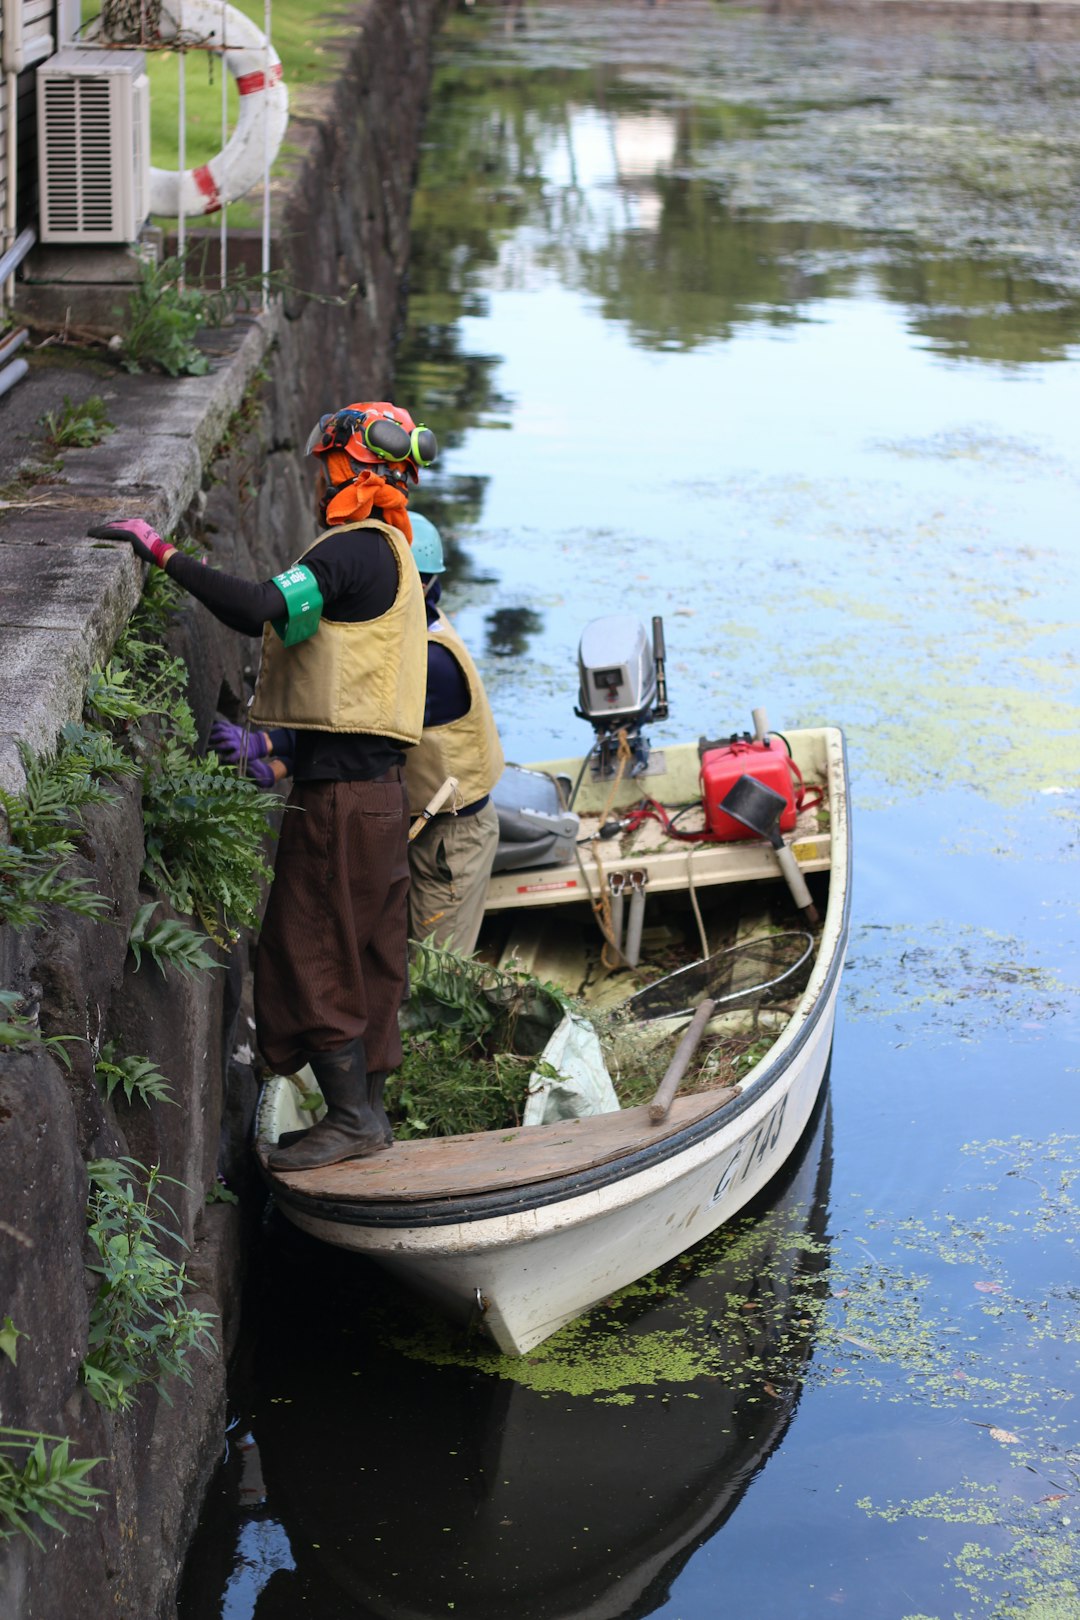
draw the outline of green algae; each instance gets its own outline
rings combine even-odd
[[[1076,1620],[1080,1612],[1080,1550],[1070,1512],[1061,1512],[1060,1493],[1052,1493],[1050,1501],[1032,1501],[1019,1495],[1003,1496],[996,1487],[967,1480],[954,1489],[917,1499],[879,1505],[864,1496],[856,1503],[868,1516],[895,1525],[911,1520],[954,1526],[974,1526],[994,1533],[991,1538],[965,1541],[949,1559],[957,1591],[966,1594],[970,1615],[992,1620],[1033,1620]]]
[[[433,1313],[382,1324],[387,1342],[412,1359],[468,1368],[542,1393],[625,1401],[661,1385],[679,1390],[705,1378],[743,1395],[757,1395],[765,1382],[854,1382],[889,1399],[950,1408],[984,1403],[1036,1421],[1022,1455],[1033,1458],[1063,1432],[1058,1413],[1070,1397],[1042,1371],[1037,1346],[1046,1341],[1061,1349],[1080,1343],[1080,1292],[1065,1278],[1030,1297],[1009,1282],[1009,1256],[1032,1240],[1061,1239],[1067,1252],[1077,1227],[1078,1208],[1071,1191],[1080,1177],[1080,1138],[1060,1134],[1043,1143],[994,1141],[967,1147],[996,1173],[996,1182],[975,1190],[1000,1192],[1007,1180],[1034,1186],[1035,1196],[1003,1218],[942,1214],[886,1218],[867,1208],[863,1216],[875,1253],[863,1242],[826,1244],[786,1214],[733,1223],[676,1261],[623,1289],[587,1316],[567,1326],[523,1358],[503,1357],[479,1342],[470,1343]],[[972,1308],[1000,1325],[987,1344],[968,1319]],[[911,1267],[912,1253],[933,1261],[933,1269]]]
[[[848,978],[843,995],[849,1017],[890,1020],[906,1040],[937,1046],[1009,1025],[1022,1035],[1035,1032],[1050,1019],[1065,1014],[1076,999],[1077,987],[1062,981],[1057,971],[1044,963],[1023,959],[1028,948],[1017,938],[990,930],[944,922],[913,927],[898,925],[887,929],[870,923],[856,929],[851,951],[851,965],[858,970]]]
[[[688,1254],[633,1284],[520,1360],[497,1356],[428,1317],[383,1323],[385,1340],[409,1357],[520,1385],[537,1399],[574,1398],[620,1409],[648,1400],[721,1400],[722,1428],[769,1409],[786,1412],[808,1387],[901,1409],[910,1423],[919,1412],[949,1425],[953,1483],[924,1496],[878,1501],[864,1494],[855,1505],[902,1535],[904,1526],[938,1525],[945,1586],[973,1620],[1011,1620],[1020,1615],[1066,1620],[1077,1597],[1078,1553],[1071,1509],[1080,1488],[1073,1390],[1080,1367],[1080,1290],[1072,1283],[1080,1180],[1080,1136],[1061,1132],[1044,1139],[992,1138],[962,1147],[973,1172],[970,1184],[947,1188],[943,1210],[898,1217],[861,1201],[858,1222],[836,1220],[831,1239],[812,1230],[803,1211],[779,1210],[733,1223]],[[1033,1245],[1038,1245],[1041,1285],[1030,1276]],[[978,1530],[979,1540],[949,1541],[964,1530]]]
[[[733,1222],[685,1255],[616,1293],[587,1316],[568,1325],[521,1358],[503,1356],[481,1341],[466,1342],[460,1333],[434,1313],[415,1308],[406,1320],[384,1316],[381,1331],[387,1343],[409,1358],[443,1366],[454,1365],[513,1382],[540,1394],[560,1394],[624,1404],[660,1388],[689,1396],[693,1384],[705,1378],[753,1399],[771,1376],[788,1377],[790,1357],[805,1353],[818,1268],[824,1256],[820,1240],[793,1224],[792,1217],[772,1212],[753,1222]],[[729,1283],[727,1288],[712,1287],[700,1302],[692,1285],[699,1281]]]

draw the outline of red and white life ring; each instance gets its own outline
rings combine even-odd
[[[281,144],[288,121],[288,96],[277,51],[268,47],[262,30],[238,9],[219,0],[182,0],[161,11],[160,30],[162,39],[181,39],[222,51],[225,65],[236,80],[240,98],[238,124],[223,150],[201,167],[180,172],[150,167],[150,213],[167,216],[190,215],[211,213],[248,192],[262,180],[266,155],[272,161]]]

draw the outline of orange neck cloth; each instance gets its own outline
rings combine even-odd
[[[365,521],[371,514],[374,507],[379,509],[378,515],[383,521],[399,530],[408,544],[412,544],[413,536],[406,495],[377,473],[365,469],[338,489],[326,506],[326,523],[330,525]],[[331,453],[328,458],[327,473],[332,483],[337,481],[336,475],[348,476],[351,467],[343,453]],[[339,454],[343,465],[335,466]]]

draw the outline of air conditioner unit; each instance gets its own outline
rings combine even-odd
[[[54,55],[37,69],[37,97],[41,224],[40,239],[43,243],[129,243],[136,240],[149,210],[149,84],[142,52],[69,48]]]

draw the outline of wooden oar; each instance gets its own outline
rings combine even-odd
[[[649,1106],[649,1119],[654,1123],[662,1121],[667,1115],[676,1092],[685,1075],[691,1059],[703,1036],[707,1025],[715,1009],[715,1001],[707,998],[697,1009],[685,1033],[680,1040],[672,1059]]]

